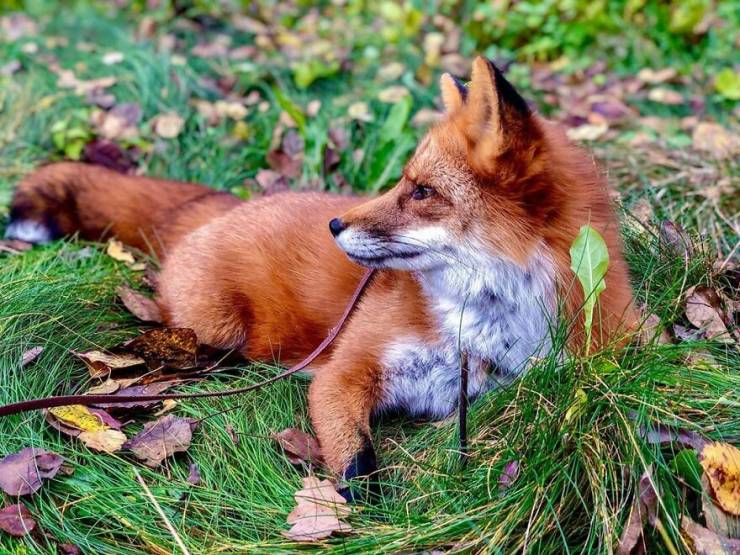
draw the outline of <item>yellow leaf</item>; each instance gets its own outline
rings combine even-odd
[[[82,405],[69,405],[67,406],[49,408],[49,412],[59,420],[66,424],[82,431],[93,432],[110,428],[105,424],[94,414],[90,412],[88,408]]]
[[[108,453],[112,453],[119,450],[127,440],[126,435],[118,430],[110,429],[93,431],[83,431],[78,437],[85,445],[91,449]]]
[[[106,251],[107,255],[116,260],[129,264],[134,264],[135,261],[133,255],[128,251],[124,249],[122,242],[115,239],[111,239],[108,243]]]
[[[726,512],[736,516],[740,516],[740,449],[732,445],[725,443],[716,442],[705,445],[701,454],[701,464],[710,483],[718,504]]]

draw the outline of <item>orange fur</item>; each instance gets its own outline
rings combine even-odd
[[[586,153],[569,143],[563,131],[536,115],[528,116],[487,60],[475,61],[469,96],[447,76],[442,83],[449,116],[423,139],[395,188],[372,200],[317,193],[283,193],[246,203],[194,184],[119,175],[99,168],[69,162],[42,167],[20,184],[13,202],[13,218],[43,222],[64,235],[76,232],[92,240],[114,235],[139,248],[153,247],[164,259],[157,297],[168,324],[193,328],[203,343],[240,350],[246,358],[290,364],[302,359],[322,340],[337,321],[363,272],[335,245],[326,223],[339,215],[346,227],[384,235],[430,221],[458,238],[475,236],[485,248],[523,266],[538,248],[546,248],[555,265],[557,291],[576,327],[571,344],[576,348],[584,341],[579,309],[583,296],[570,268],[569,248],[580,227],[588,222],[605,237],[611,260],[593,336],[597,346],[617,337],[636,321],[627,268],[622,256],[617,223],[602,175]],[[316,363],[309,398],[310,415],[329,465],[338,473],[358,463],[357,453],[371,453],[369,421],[382,396],[384,375],[380,362],[386,346],[409,332],[431,343],[440,335],[430,304],[413,272],[385,268],[379,272],[333,347]],[[421,183],[433,186],[435,194],[418,202],[412,196]]]

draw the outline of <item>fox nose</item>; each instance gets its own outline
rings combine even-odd
[[[338,236],[345,228],[346,230],[346,225],[338,218],[333,218],[329,223],[329,228],[331,232],[334,237]]]

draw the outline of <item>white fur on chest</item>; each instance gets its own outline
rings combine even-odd
[[[527,268],[502,258],[472,256],[463,263],[418,275],[438,328],[438,339],[430,343],[413,336],[401,338],[389,345],[381,361],[384,379],[381,410],[403,410],[413,415],[439,418],[447,415],[455,409],[458,400],[461,351],[466,353],[470,362],[468,392],[471,399],[490,389],[510,382],[530,365],[532,357],[545,355],[550,349],[550,325],[556,304],[554,270],[549,257],[538,251],[531,259]]]

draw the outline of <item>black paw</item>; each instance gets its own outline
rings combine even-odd
[[[371,501],[380,497],[381,493],[380,484],[378,480],[378,472],[376,455],[370,440],[366,438],[362,450],[355,454],[351,462],[345,469],[342,476],[344,482],[352,481],[352,483],[340,489],[339,492],[348,502]]]

